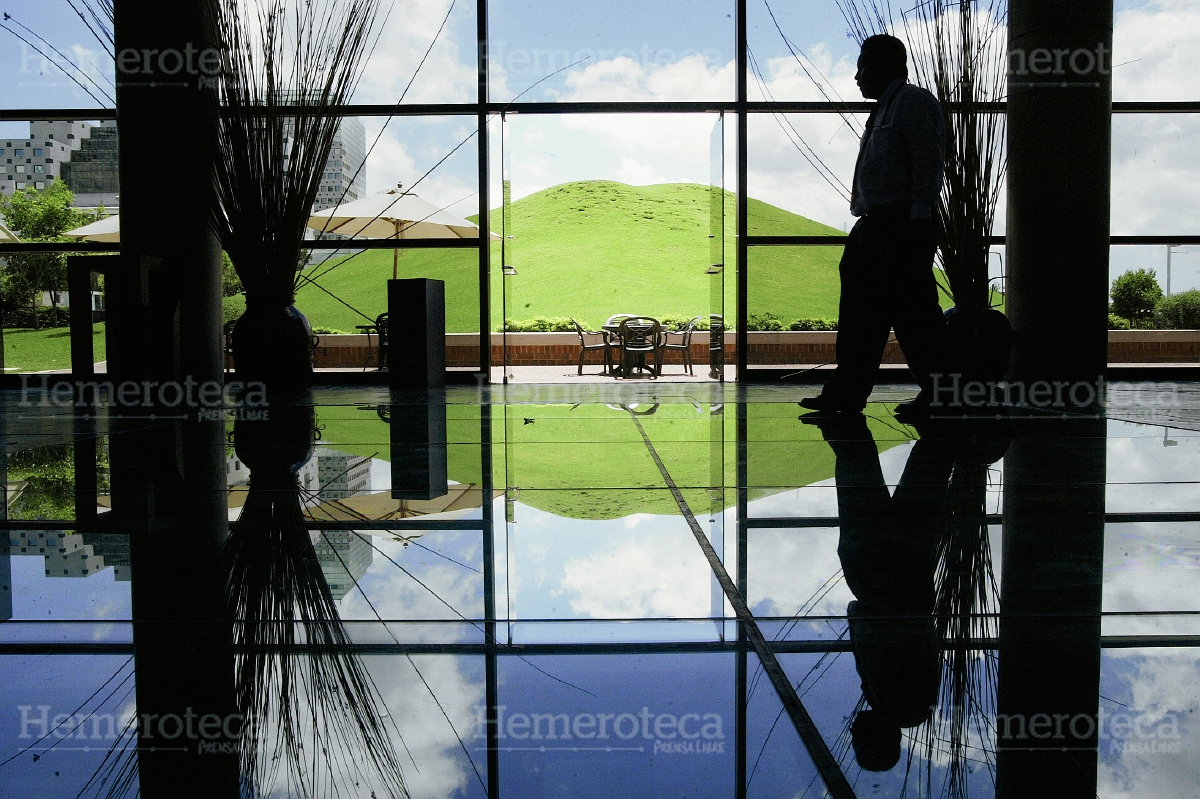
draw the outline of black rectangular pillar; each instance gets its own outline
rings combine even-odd
[[[1111,173],[1111,131],[1113,0],[1011,0],[1008,17],[1007,306],[1007,312],[1017,337],[1011,376],[1027,383],[1042,380],[1095,382],[1106,370]]]
[[[90,266],[96,262],[97,258],[85,256],[67,256],[68,303],[71,310],[69,321],[71,364],[72,377],[76,381],[91,381],[94,375],[93,325],[91,307],[91,271]]]
[[[395,389],[421,390],[445,388],[445,348],[446,334],[445,311],[445,283],[439,280],[416,278],[388,281],[388,355],[389,385]]]

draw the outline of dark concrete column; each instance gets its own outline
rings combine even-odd
[[[1106,367],[1111,163],[1111,92],[1113,0],[1012,0],[1009,7],[1007,273],[1007,312],[1018,338],[1010,376],[1023,380],[1096,380]]]
[[[237,797],[239,770],[235,744],[242,723],[236,716],[231,625],[226,613],[220,551],[228,532],[224,419],[201,419],[193,402],[181,409],[174,389],[164,394],[150,388],[140,398],[151,407],[117,405],[110,447],[113,506],[108,523],[130,538],[140,789],[143,797]],[[189,385],[222,380],[220,249],[209,227],[210,167],[215,140],[215,109],[202,78],[216,57],[211,30],[211,8],[207,0],[115,0],[117,109],[120,143],[122,265],[107,271],[109,371],[114,384],[130,379]],[[185,412],[187,419],[163,421]],[[213,718],[222,725],[214,734]]]
[[[1004,459],[1003,547],[997,707],[997,799],[1092,799],[1096,796],[1101,625],[1106,461],[1106,421],[1102,419],[1030,420],[1022,425]]]
[[[134,312],[112,314],[116,329],[110,357],[116,367],[159,379],[220,380],[222,375],[220,249],[208,222],[210,167],[215,144],[215,112],[205,74],[217,56],[212,44],[209,5],[206,0],[183,0],[167,4],[150,0],[115,0],[115,19],[122,253],[128,276],[120,290],[119,306],[133,306]]]

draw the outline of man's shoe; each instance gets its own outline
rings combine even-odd
[[[847,414],[862,413],[865,405],[853,405],[842,401],[838,401],[822,395],[805,398],[799,401],[799,405],[804,408],[826,414]]]
[[[926,419],[930,416],[930,402],[919,396],[917,398],[897,405],[894,410],[894,414],[897,418]]]

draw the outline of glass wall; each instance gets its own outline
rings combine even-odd
[[[746,2],[747,103],[777,102],[777,110],[746,109],[746,142],[737,141],[737,3],[732,0],[678,0],[650,5],[623,0],[570,9],[540,0],[405,0],[391,11],[354,97],[362,112],[347,119],[342,181],[322,188],[321,204],[370,196],[400,185],[442,210],[476,222],[482,185],[494,212],[504,208],[503,162],[508,164],[509,240],[492,245],[488,285],[482,285],[470,251],[313,251],[302,299],[316,327],[348,332],[373,321],[384,305],[371,280],[386,277],[390,259],[397,274],[446,276],[451,334],[479,333],[479,308],[490,305],[493,331],[540,317],[576,317],[589,328],[626,311],[690,318],[719,308],[726,332],[744,315],[752,332],[784,332],[799,319],[830,318],[835,314],[837,245],[759,249],[754,237],[839,236],[853,225],[847,202],[864,115],[854,79],[856,48],[841,7],[833,0]],[[1198,181],[1190,154],[1199,124],[1187,107],[1113,116],[1113,234],[1168,237],[1188,234]],[[39,6],[12,22],[54,46],[45,57],[15,34],[0,44],[15,77],[6,101],[11,107],[112,108],[112,59],[76,14]],[[48,186],[54,173],[68,181],[81,208],[117,207],[115,122],[105,121],[34,122],[0,122],[0,193]],[[1184,63],[1196,12],[1130,0],[1117,4],[1113,71],[1116,102],[1178,102],[1197,95]],[[654,212],[630,215],[630,230],[609,224],[600,238],[567,232],[589,212],[556,213],[576,198],[555,190],[591,182],[629,187]],[[716,184],[717,172],[724,189],[721,259],[701,250],[713,224],[690,243],[678,222],[698,207],[683,194]],[[1154,268],[1165,289],[1169,240],[1113,248],[1112,277],[1131,268]],[[24,338],[10,332],[6,371],[65,366],[65,348],[55,360],[28,360]],[[683,262],[722,266],[718,289],[671,272]],[[1172,292],[1192,287],[1190,251],[1171,248]],[[723,164],[714,172],[711,134],[716,115],[724,112]],[[737,239],[739,176],[745,182],[746,243]],[[479,52],[486,53],[488,105],[478,106]],[[33,327],[33,319],[21,323],[10,285],[4,325]],[[479,146],[485,137],[493,175],[483,183]],[[1005,200],[1000,196],[994,233],[1004,234]],[[545,106],[554,103],[582,103],[560,115]],[[998,248],[990,271],[999,278],[1003,254]],[[491,120],[486,137],[478,128],[481,111]],[[564,280],[560,260],[582,276]],[[488,226],[498,234],[504,223],[499,212]],[[628,103],[645,104],[644,113],[628,114]],[[501,280],[505,264],[513,268],[509,287]],[[738,308],[738,277],[748,288]],[[739,148],[745,151],[745,175],[739,175]],[[756,364],[753,346],[743,363]],[[481,20],[488,39],[480,48]]]

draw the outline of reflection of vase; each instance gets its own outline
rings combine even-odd
[[[272,407],[266,420],[235,420],[234,427],[235,450],[239,458],[251,472],[251,479],[270,476],[272,480],[290,480],[295,483],[300,469],[311,459],[314,448],[315,411],[311,405]]]
[[[253,733],[240,736],[239,753],[245,784],[255,790],[242,795],[268,796],[277,779],[288,784],[298,795],[407,796],[399,760],[389,740],[386,705],[354,650],[315,547],[316,540],[348,572],[343,556],[322,531],[309,531],[304,509],[305,493],[297,474],[312,457],[317,436],[314,409],[309,403],[272,405],[267,419],[236,419],[234,429],[234,451],[251,472],[243,510],[231,528],[223,554],[227,577],[227,603],[233,623],[237,709]],[[343,763],[355,763],[354,769],[343,770]]]
[[[964,382],[973,381],[999,381],[1003,379],[1009,366],[1013,341],[1012,328],[1006,316],[994,308],[971,309],[954,307],[945,312],[950,358],[950,372],[962,374]]]
[[[290,297],[258,297],[247,295],[247,309],[235,324],[232,334],[232,347],[236,373],[241,382],[263,382],[272,393],[287,393],[305,388],[310,385],[312,377],[312,334],[308,319],[295,307]]]

